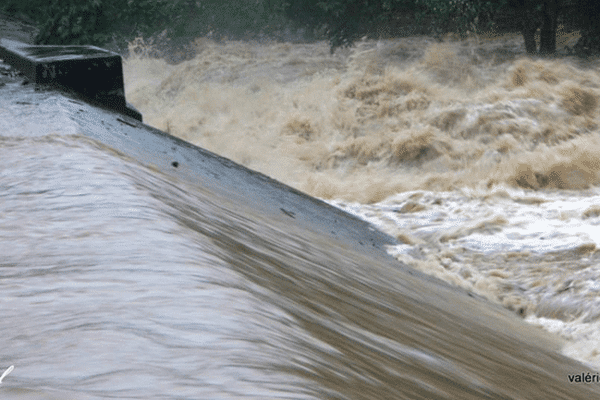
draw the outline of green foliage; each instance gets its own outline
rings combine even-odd
[[[281,33],[288,27],[302,27],[309,36],[318,37],[325,35],[329,40],[332,51],[339,47],[349,46],[361,37],[374,34],[380,27],[396,23],[407,15],[414,17],[417,24],[428,27],[420,31],[443,33],[451,31],[463,34],[491,28],[497,16],[510,10],[518,10],[518,17],[526,10],[538,14],[545,0],[320,0],[76,0],[0,0],[0,11],[15,15],[26,16],[37,23],[40,30],[35,42],[42,44],[91,44],[102,45],[116,38],[124,42],[140,35],[149,38],[165,31],[167,37],[185,37],[189,38],[210,34],[214,37],[248,38]],[[575,18],[590,37],[600,35],[597,0],[565,0],[577,6],[569,9],[580,10]]]
[[[494,1],[478,0],[416,0],[418,5],[422,6],[421,11],[417,15],[417,19],[421,21],[430,16],[434,25],[433,28],[436,32],[441,33],[451,31],[458,33],[462,35],[491,28],[495,15],[504,9],[508,6],[508,0],[498,0]]]
[[[67,1],[54,0],[47,6],[47,10],[50,16],[42,25],[38,34],[34,41],[39,44],[77,44],[90,43],[94,44],[103,40],[101,31],[105,21],[100,5],[100,1],[87,2]]]
[[[323,29],[330,42],[332,52],[337,48],[351,45],[354,41],[368,33],[373,31],[373,27],[391,19],[394,15],[404,12],[414,12],[416,6],[415,0],[287,0],[283,5],[285,15],[297,24],[302,25],[310,29]]]
[[[263,33],[269,33],[280,29],[286,22],[282,13],[282,0],[236,0],[232,1],[214,0],[205,0],[195,6],[188,6],[188,11],[183,13],[177,11],[172,15],[183,15],[174,25],[173,29],[177,36],[201,35],[210,32],[217,36],[247,38]]]
[[[4,0],[0,2],[0,11],[4,13],[9,15],[13,15],[24,16],[34,21],[39,21],[38,14],[40,14],[40,11],[44,10],[47,4],[47,1],[41,0],[31,0],[27,1],[19,0]]]
[[[581,27],[581,37],[574,47],[575,53],[584,57],[600,55],[600,4],[595,0],[580,0],[577,8],[574,13],[576,16]]]
[[[330,42],[332,51],[336,48],[350,45],[359,38],[373,31],[373,27],[394,21],[398,15],[408,14],[413,16],[419,26],[427,25],[427,29],[422,29],[438,36],[447,32],[454,32],[465,35],[471,32],[485,31],[493,28],[497,17],[518,9],[517,18],[525,11],[538,15],[545,0],[350,0],[284,0],[283,5],[286,16],[297,23],[324,30]],[[579,3],[593,3],[595,0],[570,0]]]
[[[185,1],[149,0],[53,0],[44,6],[45,19],[40,23],[40,30],[35,40],[39,44],[94,44],[101,45],[109,40],[113,36],[115,27],[126,30],[128,34],[136,32],[149,34],[153,27],[168,19],[169,14]]]
[[[288,23],[283,15],[284,0],[96,0],[0,0],[0,10],[8,14],[25,16],[37,23],[40,30],[36,40],[37,44],[91,44],[102,45],[115,37],[130,41],[136,36],[150,37],[166,30],[169,36],[198,36],[211,32],[216,36],[239,37],[250,37],[255,34],[275,32],[282,29]]]

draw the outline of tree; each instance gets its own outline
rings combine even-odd
[[[516,10],[517,15],[521,17],[521,32],[524,39],[527,54],[534,54],[538,53],[535,37],[536,30],[540,28],[540,44],[539,53],[546,55],[553,54],[556,50],[556,37],[557,23],[559,14],[562,10],[562,5],[560,0],[511,0],[508,5]]]
[[[546,55],[555,53],[556,49],[556,39],[558,15],[560,7],[561,7],[560,0],[548,0],[543,2],[542,9],[542,20],[540,34],[540,46],[539,53]]]
[[[417,0],[288,0],[283,2],[283,9],[286,16],[292,21],[313,30],[324,30],[329,40],[332,53],[336,48],[350,46],[355,41],[366,34],[372,32],[372,27],[390,20],[395,15],[405,12],[414,13]]]
[[[35,39],[36,44],[96,44],[103,41],[104,37],[102,33],[106,27],[106,19],[100,1],[84,2],[73,0],[68,1],[62,0],[54,0],[47,5],[47,10],[49,18],[43,23]]]
[[[490,29],[495,17],[502,13],[513,12],[520,20],[520,30],[523,36],[527,54],[538,54],[535,38],[536,31],[540,28],[540,54],[553,54],[556,50],[556,34],[558,17],[561,10],[561,0],[500,0],[496,1],[474,0],[418,0],[425,6],[429,13],[434,15],[437,21],[453,22],[456,30],[462,34],[480,29]],[[486,17],[486,23],[481,25],[482,16]]]
[[[576,2],[575,9],[576,18],[580,21],[581,37],[574,47],[576,53],[582,56],[588,56],[594,54],[600,54],[600,3],[596,0],[580,0]]]
[[[493,1],[483,0],[286,0],[283,7],[288,18],[299,23],[303,22],[312,27],[318,26],[323,27],[330,42],[332,52],[336,48],[350,45],[359,38],[368,33],[372,26],[391,20],[394,15],[409,12],[422,24],[426,21],[430,26],[430,31],[436,35],[452,31],[463,35],[468,33],[491,29],[498,16],[509,13],[520,19],[519,29],[523,36],[527,53],[532,54],[553,54],[556,50],[556,33],[559,15],[568,11],[563,5],[564,0],[497,0]],[[573,0],[580,4],[583,10],[597,7],[595,0]],[[538,50],[535,40],[535,33],[540,28],[540,45]],[[590,32],[598,23],[595,17],[588,23]]]
[[[417,0],[417,4],[421,6],[420,11],[416,16],[419,21],[423,21],[425,17],[431,17],[435,30],[441,33],[444,32],[453,31],[461,35],[491,28],[493,22],[494,16],[506,6],[507,0],[488,1],[480,0]]]
[[[133,35],[151,36],[166,30],[169,36],[197,36],[212,31],[223,36],[244,37],[250,36],[254,32],[258,34],[264,31],[277,30],[284,22],[282,6],[285,0],[233,0],[225,2],[221,0],[48,0],[30,0],[36,4],[37,8],[25,6],[23,0],[3,0],[9,3],[5,8],[14,11],[28,10],[28,14],[34,13],[40,29],[36,44],[95,44],[100,45],[111,40],[114,35],[131,39]]]
[[[309,32],[322,32],[329,40],[332,52],[339,47],[349,46],[361,37],[375,34],[379,27],[406,20],[405,15],[413,16],[421,27],[420,32],[438,35],[448,32],[466,33],[499,28],[497,21],[508,14],[519,19],[518,30],[522,33],[527,54],[553,54],[556,49],[556,34],[558,18],[567,16],[576,21],[582,32],[582,38],[576,46],[577,51],[587,54],[600,50],[600,2],[595,0],[359,0],[232,0],[226,2],[216,0],[0,0],[0,10],[13,14],[23,14],[36,21],[40,29],[36,42],[40,44],[103,44],[111,40],[114,35],[130,39],[135,35],[151,36],[168,28],[169,36],[192,36],[203,35],[210,31],[217,35],[242,38],[263,33],[281,32],[289,22],[303,26]],[[540,45],[538,50],[535,40],[536,29],[540,29]]]

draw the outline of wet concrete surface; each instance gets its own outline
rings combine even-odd
[[[24,116],[23,123],[31,124],[39,118],[36,131],[30,133],[36,136],[52,132],[44,119],[47,113],[64,116],[60,123],[70,126],[69,131],[86,135],[123,154],[180,179],[196,184],[204,189],[220,193],[230,202],[251,205],[258,211],[278,219],[347,240],[349,246],[363,251],[379,253],[387,257],[383,246],[397,243],[394,239],[382,233],[368,223],[314,198],[224,158],[148,126],[134,119],[109,110],[95,107],[74,96],[70,97],[67,93],[60,94],[47,87],[41,93],[32,84],[18,88],[5,89],[4,100],[25,106],[29,110]],[[36,109],[44,108],[45,112],[36,117]],[[12,127],[20,118],[13,115]]]

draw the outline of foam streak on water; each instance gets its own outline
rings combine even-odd
[[[600,369],[600,272],[598,259],[600,199],[600,138],[598,134],[598,102],[600,79],[596,61],[581,62],[572,58],[532,59],[523,57],[522,38],[516,34],[437,43],[425,37],[361,42],[355,48],[330,55],[326,43],[301,44],[222,42],[197,39],[192,59],[177,65],[139,56],[144,42],[133,42],[125,67],[127,97],[143,112],[148,123],[264,173],[372,221],[404,243],[389,249],[390,253],[415,268],[472,290],[567,339],[564,353]],[[558,38],[559,51],[572,43],[576,35],[563,33]]]

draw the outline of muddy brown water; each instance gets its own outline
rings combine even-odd
[[[596,256],[588,233],[587,247],[565,235],[543,252],[533,245],[523,252],[524,232],[507,232],[508,228],[528,227],[511,217],[536,213],[552,222],[596,221],[592,205],[587,212],[529,209],[537,205],[593,198],[593,186],[549,193],[519,186],[510,173],[493,175],[505,188],[478,188],[472,173],[509,157],[527,157],[527,132],[518,137],[526,144],[484,160],[476,167],[472,147],[497,144],[493,139],[477,141],[478,133],[433,133],[465,154],[448,182],[435,186],[422,176],[448,176],[445,154],[428,150],[435,139],[415,138],[415,150],[404,140],[398,124],[427,127],[436,100],[414,92],[409,83],[428,85],[451,95],[451,104],[466,114],[457,126],[470,122],[471,99],[480,99],[482,110],[489,110],[456,66],[438,73],[459,74],[447,88],[433,76],[394,81],[400,72],[388,66],[387,46],[409,46],[401,62],[422,63],[423,38],[400,42],[364,42],[356,49],[329,57],[325,43],[307,45],[198,42],[198,55],[189,62],[174,66],[138,55],[126,61],[128,97],[151,124],[228,156],[370,220],[401,240],[388,251],[406,264],[385,256],[361,253],[329,235],[314,233],[224,198],[192,182],[182,181],[121,155],[87,137],[54,108],[51,95],[17,103],[10,98],[23,91],[18,80],[4,79],[0,144],[0,249],[2,367],[16,366],[0,385],[2,398],[191,398],[287,398],[408,399],[595,398],[598,385],[569,383],[568,374],[594,373],[593,358],[570,353],[588,366],[561,355],[571,342],[560,329],[554,334],[522,322],[523,315],[591,327],[596,320],[553,313],[565,292],[578,311],[592,310],[594,289],[584,285],[594,278]],[[523,118],[523,127],[536,126],[533,115],[555,110],[544,103],[510,103],[510,86],[492,121]],[[578,279],[564,277],[570,256],[582,262]],[[535,285],[528,274],[534,264],[550,272]],[[523,61],[526,77],[538,72],[546,61]],[[499,65],[498,76],[513,76],[511,56]],[[438,48],[440,64],[449,60],[455,43]],[[530,288],[542,288],[547,303],[536,303]],[[584,69],[570,79],[593,79],[594,70]],[[581,119],[566,116],[561,121],[573,131]],[[508,204],[504,222],[488,210],[502,210],[502,200]],[[460,289],[421,275],[421,271],[444,278]],[[593,108],[581,117],[593,125]],[[531,162],[543,174],[545,166]]]
[[[558,55],[551,58],[525,57],[522,37],[517,34],[485,34],[460,40],[450,35],[441,43],[426,36],[383,40],[364,40],[331,56],[326,42],[299,44],[268,42],[214,41],[207,38],[196,38],[189,61],[174,65],[154,56],[161,51],[141,38],[130,43],[130,53],[124,64],[128,99],[147,115],[148,123],[257,170],[366,219],[402,243],[388,250],[399,260],[415,268],[472,291],[519,314],[529,322],[561,336],[568,343],[562,351],[598,370],[600,366],[600,294],[598,261],[600,192],[600,140],[598,136],[599,64],[596,58],[582,60],[568,55],[580,34],[559,29],[557,39]]]
[[[0,386],[4,398],[347,398],[351,399],[444,398],[588,398],[596,387],[568,384],[568,375],[588,371],[558,354],[561,341],[526,325],[511,313],[476,296],[430,281],[384,256],[368,256],[339,241],[257,214],[254,210],[222,198],[127,159],[82,136],[52,133],[38,137],[2,137],[2,216],[0,227],[2,248],[1,359],[16,367]]]

